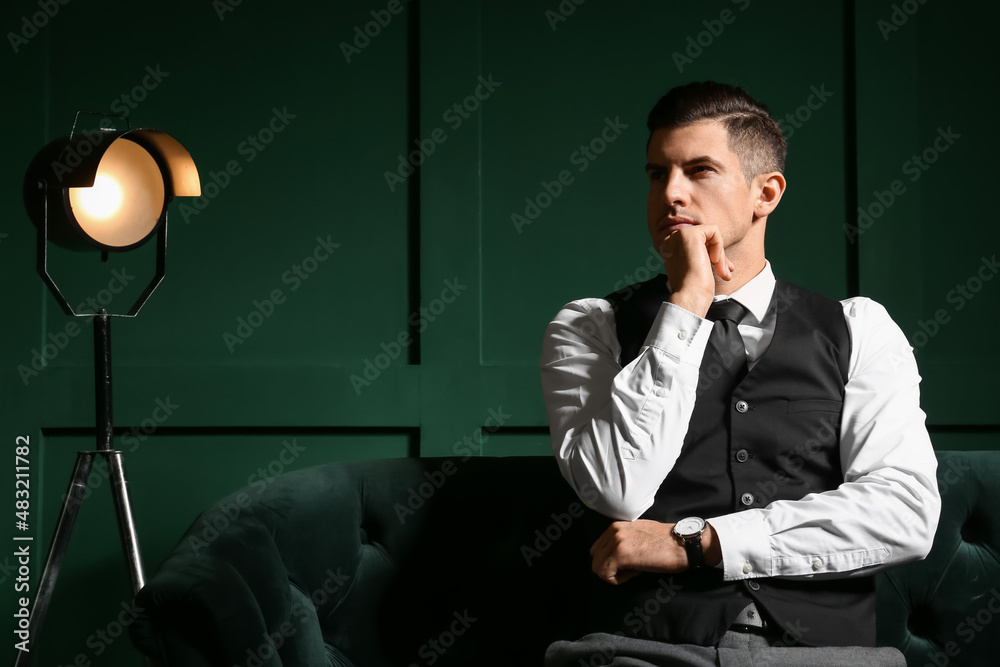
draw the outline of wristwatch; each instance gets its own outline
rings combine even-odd
[[[705,563],[701,542],[703,533],[706,527],[706,521],[697,517],[687,517],[677,522],[673,529],[673,533],[680,538],[687,553],[690,568],[703,567]]]

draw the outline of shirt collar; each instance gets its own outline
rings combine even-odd
[[[776,282],[769,261],[765,260],[765,267],[751,280],[728,297],[734,299],[747,308],[750,313],[755,317],[758,323],[762,323],[769,307]],[[715,296],[714,301],[724,300],[726,296]]]

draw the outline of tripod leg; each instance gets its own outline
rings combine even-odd
[[[33,604],[29,629],[29,648],[33,650],[40,646],[39,637],[51,597],[76,519],[90,473],[94,456],[94,452],[78,452],[75,468],[62,507]],[[26,667],[31,664],[32,653],[28,651],[20,651],[17,656],[15,667]]]
[[[133,593],[137,593],[145,584],[145,578],[140,548],[132,512],[127,483],[121,451],[102,451],[107,459],[111,488],[116,511],[120,537],[125,558],[129,566],[133,587]]]

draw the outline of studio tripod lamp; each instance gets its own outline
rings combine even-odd
[[[164,277],[168,206],[174,196],[201,196],[198,171],[188,151],[170,135],[151,129],[107,129],[77,133],[78,112],[70,135],[47,144],[32,161],[24,181],[24,200],[30,216],[37,229],[37,270],[67,315],[75,317],[93,317],[95,339],[96,451],[79,452],[34,599],[28,630],[28,650],[19,650],[15,667],[31,665],[55,584],[95,458],[102,455],[106,460],[120,537],[135,593],[145,585],[142,560],[132,512],[121,452],[113,449],[112,375],[110,335],[110,317],[134,317]],[[127,313],[109,313],[103,307],[95,313],[76,313],[50,274],[48,263],[49,242],[68,249],[97,252],[105,262],[109,253],[126,252],[137,248],[156,237],[156,265],[154,275]]]

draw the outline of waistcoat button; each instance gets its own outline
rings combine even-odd
[[[750,493],[744,493],[741,497],[741,501],[743,505],[748,506],[753,504],[754,500],[754,496]]]
[[[749,410],[749,405],[745,400],[741,400],[736,403],[736,410],[740,413],[745,413]]]
[[[749,459],[749,455],[746,449],[740,449],[736,454],[736,459],[740,462],[745,462]]]

